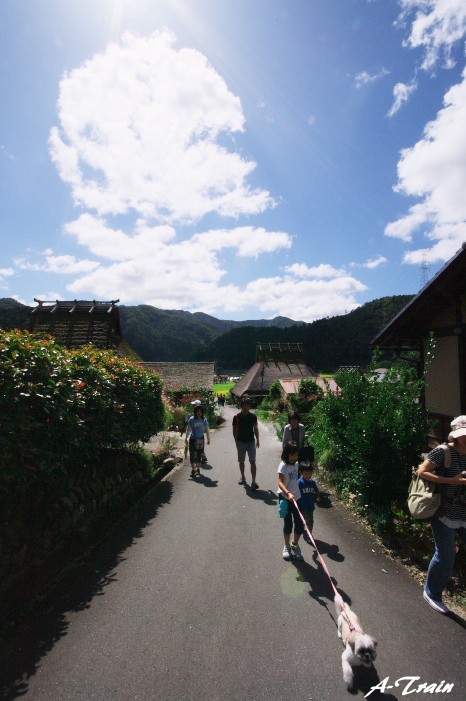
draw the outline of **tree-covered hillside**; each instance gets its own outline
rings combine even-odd
[[[257,327],[249,326],[233,329],[217,338],[204,348],[200,348],[188,357],[188,361],[216,361],[218,373],[241,373],[247,370],[255,362],[256,342],[303,342],[303,335],[307,325],[295,325],[289,328],[267,327]]]
[[[146,361],[170,361],[174,362],[186,360],[187,356],[199,347],[203,347],[216,337],[219,332],[198,321],[192,313],[175,310],[161,310],[148,305],[137,306],[119,306],[124,338],[135,351]]]
[[[340,365],[358,365],[366,368],[371,359],[373,350],[368,344],[408,302],[412,299],[412,295],[401,295],[374,300],[347,314],[327,319],[320,319],[306,326],[303,339],[305,358],[308,365],[320,372],[334,372]]]
[[[372,301],[348,314],[315,321],[309,324],[282,329],[273,327],[267,328],[248,327],[233,329],[217,338],[204,348],[200,348],[190,356],[189,360],[208,361],[216,360],[218,372],[233,372],[246,371],[255,361],[255,350],[256,342],[303,342],[306,363],[317,372],[334,372],[340,365],[352,365],[367,366],[372,356],[372,349],[368,346],[371,340],[410,300],[412,296],[394,296]]]
[[[367,365],[371,356],[370,341],[398,312],[410,300],[411,296],[395,296],[372,301],[348,314],[304,324],[284,317],[277,317],[271,320],[238,321],[220,320],[203,313],[192,313],[180,310],[161,310],[149,305],[119,307],[125,341],[146,361],[216,361],[218,372],[236,373],[247,369],[255,362],[255,345],[257,341],[268,342],[300,342],[304,344],[305,360],[310,367],[321,372],[332,372],[342,365]],[[7,331],[14,328],[25,329],[32,309],[10,298],[0,299],[0,327]]]
[[[15,329],[24,330],[29,320],[32,308],[16,301],[14,298],[0,298],[0,329],[7,331]]]

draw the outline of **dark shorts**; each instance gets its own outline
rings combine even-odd
[[[309,530],[312,531],[314,522],[314,510],[301,510],[301,512],[306,522],[306,524]]]
[[[302,520],[296,508],[295,503],[288,500],[288,512],[284,518],[284,522],[283,531],[286,534],[291,534],[293,530],[293,520],[294,522],[294,531],[299,535],[303,534],[304,530],[304,525]],[[279,495],[279,502],[285,500],[285,498]],[[298,507],[299,505],[299,499],[298,501]]]
[[[237,448],[238,460],[239,463],[244,463],[246,454],[247,453],[250,462],[255,462],[256,458],[256,445],[255,440],[247,442],[240,441],[238,440],[236,444]]]
[[[189,442],[189,448],[190,460],[191,464],[196,463],[200,463],[202,459],[202,455],[204,450],[204,439],[197,439],[190,437]]]

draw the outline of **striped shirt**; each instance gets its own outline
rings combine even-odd
[[[458,485],[452,485],[442,484],[442,494],[448,498],[448,501],[443,500],[442,505],[445,510],[445,515],[439,518],[443,523],[452,528],[466,527],[466,504],[462,499],[465,495],[465,487]],[[445,453],[443,448],[438,447],[429,453],[428,460],[438,466],[434,471],[434,474],[445,477],[453,477],[466,470],[466,455],[460,455],[457,450],[449,446],[451,461],[451,465],[449,469],[444,466]],[[454,499],[458,503],[453,503],[450,499]]]

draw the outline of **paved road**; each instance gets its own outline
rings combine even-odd
[[[189,477],[189,466],[182,467],[161,485],[153,499],[102,546],[93,560],[29,622],[4,654],[3,699],[24,698],[28,701],[296,701],[339,701],[350,697],[341,678],[341,644],[337,636],[331,587],[310,546],[305,545],[305,563],[286,563],[281,556],[283,543],[275,493],[279,446],[270,428],[261,424],[261,447],[258,453],[258,492],[240,486],[231,430],[232,409],[226,407],[227,425],[216,431],[207,452],[210,463],[196,482]],[[455,684],[450,692],[429,693],[428,698],[465,701],[466,632],[462,620],[440,616],[423,602],[420,585],[384,555],[338,503],[316,511],[315,538],[342,595],[351,602],[367,631],[380,640],[375,674],[360,678],[359,698],[386,677],[385,693],[373,692],[370,699],[426,698],[423,692],[406,693],[407,680],[394,684],[403,677],[420,677],[411,690],[422,684]]]

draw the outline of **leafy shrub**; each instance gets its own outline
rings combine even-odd
[[[101,351],[88,347],[75,351],[62,348],[51,339],[43,341],[25,332],[0,332],[0,471],[4,477],[13,477],[20,471],[52,471],[58,468],[67,469],[78,466],[88,459],[97,457],[103,448],[117,448],[145,441],[163,428],[164,411],[161,396],[161,381],[158,375],[148,372],[121,358],[111,351]]]
[[[214,427],[217,423],[217,406],[215,394],[212,389],[205,387],[190,388],[186,386],[179,386],[164,390],[164,399],[168,406],[168,423],[166,423],[167,430],[180,430],[181,428],[179,421],[184,415],[184,425],[188,417],[192,415],[194,408],[191,402],[200,399],[205,409],[205,417],[209,421],[209,426]]]
[[[389,371],[381,382],[370,381],[360,372],[345,372],[337,375],[336,380],[342,391],[342,395],[338,396],[329,392],[314,408],[307,428],[320,463],[324,464],[336,486],[343,493],[357,494],[357,502],[379,532],[392,528],[393,514],[392,507],[394,503],[406,501],[407,487],[410,480],[412,466],[418,463],[426,444],[428,426],[419,399],[424,382],[418,379],[415,368],[400,364]]]

